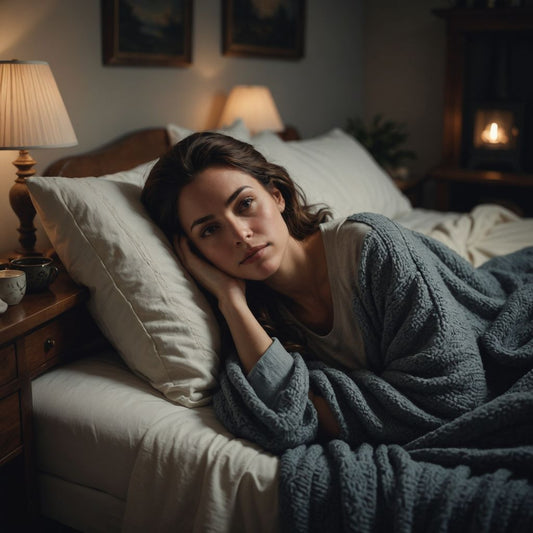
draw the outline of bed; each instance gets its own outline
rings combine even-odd
[[[55,251],[73,279],[89,288],[91,296],[88,306],[92,316],[110,345],[103,350],[47,373],[33,382],[34,419],[41,508],[43,515],[80,531],[232,531],[275,532],[280,530],[278,493],[279,457],[242,438],[234,438],[216,418],[211,403],[219,369],[219,332],[216,319],[203,295],[180,266],[163,235],[146,216],[139,200],[140,189],[155,159],[190,131],[176,125],[133,132],[91,153],[65,158],[51,165],[42,176],[28,180],[30,194]],[[286,140],[268,131],[251,136],[240,120],[222,132],[252,143],[268,158],[285,166],[311,202],[330,204],[335,216],[347,216],[353,212],[372,211],[385,215],[405,226],[438,239],[477,266],[489,259],[533,244],[533,220],[523,219],[496,205],[479,206],[471,213],[464,214],[415,209],[356,141],[337,128],[313,139]]]

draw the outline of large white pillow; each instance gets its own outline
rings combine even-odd
[[[171,400],[190,407],[207,403],[216,385],[219,345],[218,324],[206,299],[178,262],[166,238],[147,215],[140,201],[141,188],[154,161],[126,172],[97,178],[33,177],[27,181],[31,196],[52,244],[73,279],[89,288],[91,295],[89,307],[101,330],[117,349],[128,366]]]
[[[225,134],[235,138],[244,142],[251,142],[251,136],[249,131],[242,119],[236,119],[231,125],[218,129],[212,131]],[[169,136],[170,142],[172,145],[180,141],[184,138],[193,133],[193,131],[178,125],[172,124],[168,124],[166,128]]]
[[[394,184],[390,177],[355,139],[338,128],[325,134],[308,140],[284,142],[275,134],[265,131],[252,137],[252,144],[269,160],[285,167],[295,182],[301,187],[310,203],[325,203],[330,207],[335,217],[344,217],[356,212],[367,211],[379,213],[392,218],[411,211],[412,207],[409,201]]]

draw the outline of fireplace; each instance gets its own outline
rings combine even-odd
[[[468,168],[520,172],[528,167],[522,152],[522,138],[527,135],[531,140],[531,133],[524,129],[524,114],[528,107],[533,106],[533,82],[530,65],[533,49],[533,34],[513,31],[499,31],[487,28],[486,31],[471,32],[465,36],[464,84],[463,93],[462,163]]]
[[[467,168],[489,170],[496,170],[514,172],[519,172],[523,170],[522,161],[523,109],[523,105],[509,102],[498,102],[496,103],[472,104],[467,124],[467,128],[470,134],[465,139],[467,146]]]
[[[533,7],[526,7],[456,8],[438,9],[433,12],[446,20],[447,40],[443,126],[443,148],[441,164],[428,173],[437,183],[436,208],[466,210],[482,202],[498,202],[510,206],[519,213],[533,216],[533,55]]]

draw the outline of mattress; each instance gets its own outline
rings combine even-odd
[[[114,352],[108,351],[55,369],[33,381],[33,393],[37,462],[40,478],[42,513],[80,531],[157,530],[175,530],[175,524],[180,524],[180,531],[277,531],[277,482],[278,460],[250,443],[232,437],[217,421],[210,407],[191,409],[173,404],[129,371]]]

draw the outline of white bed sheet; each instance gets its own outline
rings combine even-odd
[[[33,390],[37,464],[43,480],[43,514],[83,531],[95,530],[94,513],[70,512],[75,505],[76,493],[93,493],[92,504],[103,508],[103,516],[110,515],[107,526],[117,522],[118,502],[124,502],[123,531],[175,531],[178,524],[180,531],[249,531],[268,532],[277,530],[277,481],[278,459],[251,444],[232,437],[217,421],[210,407],[191,409],[173,404],[131,373],[113,353],[109,352],[81,360],[45,374],[33,382]],[[65,492],[69,485],[73,490],[71,509],[66,510]]]
[[[408,228],[421,232],[441,241],[451,248],[474,265],[478,266],[494,256],[511,253],[524,247],[533,245],[533,218],[521,218],[509,210],[501,206],[493,204],[481,204],[468,213],[442,212],[417,208],[395,219]]]

